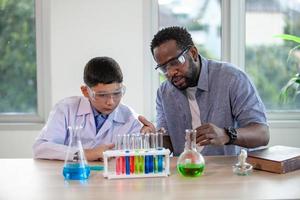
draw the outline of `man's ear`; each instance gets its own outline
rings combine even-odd
[[[80,87],[80,88],[83,95],[83,96],[88,98],[89,96],[88,90],[87,86],[83,85]]]
[[[193,60],[196,62],[198,58],[198,51],[196,47],[194,46],[193,46],[190,51],[191,51],[193,56]]]

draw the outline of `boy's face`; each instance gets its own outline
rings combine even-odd
[[[100,83],[90,88],[87,86],[82,86],[81,89],[83,95],[89,99],[92,105],[96,110],[102,114],[107,115],[114,111],[114,110],[119,104],[124,93],[124,89],[122,83],[118,83],[104,84]]]

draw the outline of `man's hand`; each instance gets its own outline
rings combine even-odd
[[[149,121],[144,117],[143,116],[139,116],[138,118],[140,122],[144,125],[141,129],[140,132],[143,133],[154,133],[156,130],[155,126]]]
[[[99,145],[98,147],[91,149],[85,149],[84,152],[87,160],[89,161],[93,161],[100,160],[102,161],[103,157],[103,152],[110,149],[114,148],[115,145],[113,144],[106,144],[104,145]]]
[[[201,146],[212,144],[213,145],[222,145],[226,144],[229,140],[229,138],[224,129],[222,128],[220,128],[215,125],[211,123],[207,123],[209,124],[204,124],[196,129],[197,133],[196,139],[196,143],[200,145]]]

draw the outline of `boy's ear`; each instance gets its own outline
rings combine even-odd
[[[88,98],[89,97],[88,90],[87,86],[83,85],[80,87],[80,88],[83,95],[83,96]]]

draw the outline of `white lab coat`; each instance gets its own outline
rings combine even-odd
[[[117,134],[128,134],[140,132],[142,125],[138,120],[137,115],[132,109],[125,105],[120,103],[116,109],[110,114],[97,134],[96,131],[95,121],[92,109],[89,100],[84,97],[75,96],[66,98],[57,103],[50,114],[47,122],[41,131],[34,144],[33,147],[34,158],[53,159],[64,160],[66,154],[69,141],[69,137],[68,126],[82,126],[83,128],[81,132],[81,141],[84,149],[90,149],[98,146],[101,144],[116,143],[116,138]]]

